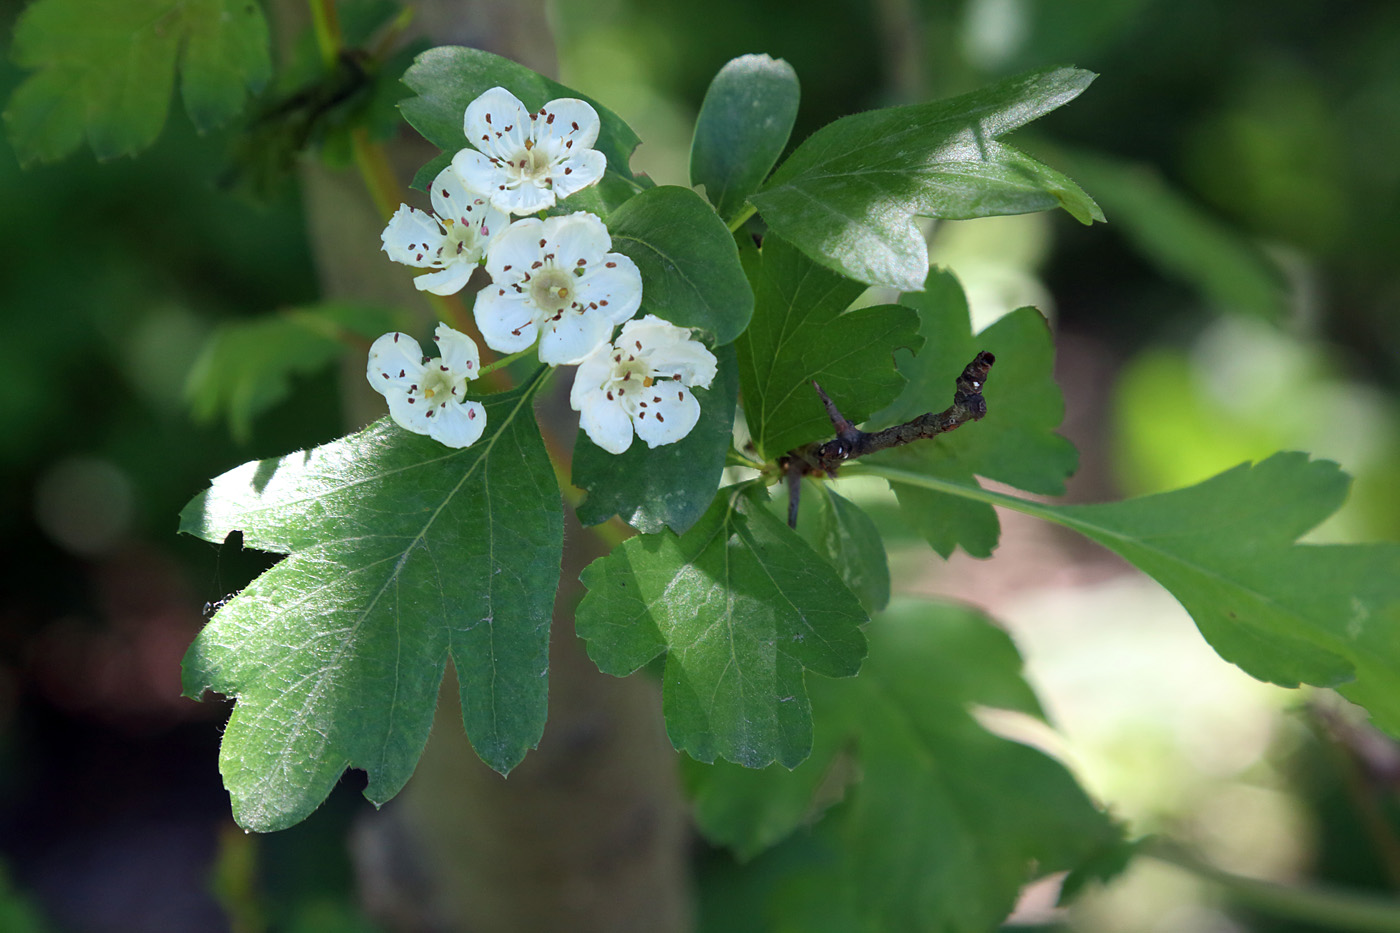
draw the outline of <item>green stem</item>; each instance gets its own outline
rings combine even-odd
[[[1233,874],[1209,865],[1176,847],[1159,843],[1148,847],[1142,854],[1187,871],[1203,879],[1223,886],[1230,901],[1265,914],[1315,924],[1326,929],[1356,933],[1400,933],[1400,901],[1334,887],[1313,886],[1305,887],[1287,886]]]
[[[841,476],[869,475],[904,484],[1009,508],[1046,521],[1077,528],[1078,524],[1067,521],[1065,517],[1035,502],[974,486],[953,482],[922,474],[882,465],[857,462],[841,466]]]
[[[312,18],[313,30],[324,64],[329,67],[334,64],[341,51],[342,43],[337,11],[335,7],[335,0],[308,0]]]
[[[748,219],[756,214],[756,209],[751,205],[746,204],[741,212],[728,226],[730,233],[736,233]]]
[[[494,361],[481,368],[478,374],[478,378],[482,377],[507,366],[526,355],[535,351],[536,347],[532,346]]]

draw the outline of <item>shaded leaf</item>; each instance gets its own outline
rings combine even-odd
[[[406,327],[400,315],[383,308],[330,302],[323,305],[293,309],[254,320],[232,322],[222,326],[210,340],[190,374],[186,390],[195,419],[207,422],[224,415],[236,440],[245,441],[250,437],[253,419],[289,395],[293,376],[304,376],[318,371],[343,355],[356,337],[370,341],[386,332]]]
[[[716,380],[709,389],[692,389],[701,406],[701,417],[689,435],[675,443],[649,448],[638,439],[621,455],[612,455],[593,444],[580,430],[573,451],[572,482],[589,494],[576,510],[580,523],[595,525],[617,515],[640,532],[651,534],[668,528],[681,535],[698,521],[715,497],[731,441],[737,395],[737,366],[732,345],[715,349],[718,365]]]
[[[916,350],[922,343],[913,311],[893,304],[845,311],[866,287],[819,266],[777,235],[766,235],[762,250],[745,249],[740,254],[755,296],[754,320],[737,343],[745,414],[754,444],[764,458],[774,458],[788,450],[833,434],[830,420],[811,383],[816,379],[848,419],[856,424],[897,396],[905,382],[894,368],[894,350],[901,347]]]
[[[475,446],[455,451],[382,420],[358,434],[278,460],[253,461],[223,475],[182,511],[181,530],[218,543],[237,529],[248,547],[289,555],[224,606],[190,647],[184,662],[184,693],[195,698],[210,689],[238,699],[223,738],[219,764],[240,826],[265,832],[293,825],[315,810],[347,767],[363,768],[370,776],[365,795],[378,804],[394,796],[410,776],[425,745],[448,655],[457,671],[466,733],[484,762],[506,774],[540,741],[546,714],[549,627],[562,550],[562,513],[552,471],[529,406],[542,375],[522,389],[485,399],[488,429]]]
[[[767,176],[786,145],[797,114],[800,92],[797,74],[785,60],[753,54],[738,57],[725,64],[710,83],[697,120],[690,153],[690,177],[692,186],[704,185],[708,199],[725,223],[733,221],[744,208],[747,198]]]
[[[643,314],[652,313],[675,324],[705,330],[714,346],[731,343],[748,325],[755,300],[740,262],[734,238],[710,206],[695,191],[675,186],[659,186],[637,194],[614,211],[608,221],[613,249],[630,257],[641,272],[643,283]]]
[[[164,124],[178,64],[185,107],[196,127],[203,132],[221,125],[241,111],[248,91],[260,89],[271,74],[267,25],[260,6],[247,0],[38,0],[26,8],[15,27],[12,57],[19,67],[36,70],[14,93],[4,115],[10,141],[21,163],[56,160],[73,152],[85,137],[99,160],[134,154],[153,143]]]
[[[777,761],[791,768],[808,756],[812,739],[805,671],[838,678],[855,674],[866,649],[861,628],[868,616],[828,564],[763,506],[761,490],[724,489],[697,525],[679,538],[669,532],[632,538],[586,568],[581,578],[589,591],[577,610],[577,633],[587,641],[589,655],[604,672],[625,676],[664,653],[663,702],[668,731],[674,746],[705,762],[721,757],[752,768]]]
[[[890,599],[890,575],[882,536],[872,519],[858,506],[836,493],[828,483],[809,482],[805,484],[804,502],[810,495],[812,507],[799,512],[799,530],[819,554],[825,557],[868,611],[875,612],[885,608]]]
[[[904,422],[929,410],[940,411],[951,402],[955,380],[967,362],[984,349],[997,357],[983,392],[989,413],[981,420],[952,432],[865,458],[915,472],[971,483],[975,474],[1041,494],[1054,495],[1064,492],[1064,480],[1077,466],[1077,453],[1069,441],[1054,432],[1064,418],[1063,398],[1053,378],[1053,342],[1045,320],[1034,308],[1022,308],[998,320],[980,334],[973,336],[965,297],[954,275],[938,268],[930,271],[924,291],[900,298],[918,312],[926,350],[913,358],[901,357],[900,370],[910,381],[898,400],[871,418],[877,424]],[[989,557],[999,538],[999,523],[991,506],[924,488],[891,482],[903,514],[946,559],[958,545],[975,557]]]
[[[974,703],[1040,716],[1039,704],[1020,673],[1021,659],[1007,636],[974,610],[950,604],[908,605],[879,618],[871,629],[871,653],[859,678],[812,684],[816,741],[812,757],[790,773],[774,767],[756,772],[725,765],[686,768],[687,783],[696,795],[698,824],[707,836],[750,858],[844,796],[820,821],[811,836],[827,857],[807,866],[796,865],[776,886],[775,900],[796,929],[827,929],[830,918],[862,918],[852,929],[982,931],[993,929],[1010,911],[1023,884],[1035,875],[1072,868],[1110,843],[1116,831],[1060,763],[1036,750],[987,732],[967,712]]]
[[[750,200],[772,229],[823,264],[861,282],[917,291],[922,285],[929,266],[925,241],[914,220],[915,216],[961,219],[1063,208],[1084,223],[1104,219],[1095,202],[1068,178],[996,139],[1076,98],[1096,76],[1070,67],[1025,73],[953,99],[846,116],[824,127],[804,141]]]

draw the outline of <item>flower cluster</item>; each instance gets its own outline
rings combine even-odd
[[[594,148],[602,124],[589,103],[571,97],[550,101],[533,113],[504,87],[486,91],[465,108],[464,133],[469,143],[432,182],[430,212],[402,205],[382,233],[383,250],[396,262],[433,271],[415,278],[415,287],[441,295],[456,294],[482,264],[492,280],[475,295],[474,320],[488,347],[502,353],[520,353],[537,344],[539,359],[549,365],[579,365],[570,399],[590,440],[614,454],[629,449],[634,433],[652,447],[682,439],[698,421],[701,407],[689,389],[709,386],[715,374],[716,358],[685,329],[650,315],[633,321],[642,303],[642,278],[632,259],[615,251],[603,220],[588,212],[514,219],[555,207],[558,202],[602,179],[607,158]],[[391,418],[402,427],[454,447],[466,447],[481,437],[487,416],[481,404],[466,398],[467,382],[481,372],[476,342],[444,324],[437,327],[438,358],[424,358],[417,342],[400,332],[380,336],[371,349],[366,378],[388,401]],[[615,343],[611,338],[617,325],[624,325]]]

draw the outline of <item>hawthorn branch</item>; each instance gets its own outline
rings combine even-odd
[[[994,355],[983,350],[964,368],[957,381],[952,405],[940,412],[930,412],[880,431],[868,433],[858,429],[845,418],[815,380],[812,384],[822,401],[836,433],[835,439],[826,442],[809,444],[791,451],[778,461],[789,489],[788,525],[796,527],[802,476],[813,474],[835,476],[840,465],[848,460],[949,432],[970,421],[980,420],[987,413],[986,403],[981,393],[990,369],[995,361]]]

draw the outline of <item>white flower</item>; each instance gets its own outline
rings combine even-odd
[[[480,370],[478,348],[471,338],[443,324],[438,324],[434,339],[441,353],[439,358],[425,359],[417,341],[405,334],[397,332],[385,334],[376,340],[368,354],[367,379],[374,388],[386,397],[392,419],[407,431],[430,436],[449,447],[468,447],[480,437],[485,427],[486,415],[482,404],[465,398],[467,382]]]
[[[475,320],[488,346],[504,354],[528,349],[539,336],[539,360],[550,365],[575,365],[610,337],[615,326],[631,318],[641,305],[642,281],[636,265],[625,255],[608,251],[612,243],[604,223],[591,213],[579,212],[569,215],[517,220],[493,242],[485,264],[493,283],[478,293],[474,305]]]
[[[455,155],[452,165],[469,186],[486,193],[493,205],[511,214],[524,215],[541,211],[581,189],[599,181],[607,167],[604,154],[592,148],[602,126],[596,112],[587,102],[572,98],[554,99],[532,114],[519,99],[502,87],[488,90],[467,106],[464,121],[465,137],[477,150],[464,149]]]
[[[685,438],[699,420],[700,406],[688,387],[708,388],[716,373],[716,358],[684,328],[650,315],[626,323],[614,344],[604,344],[578,366],[570,396],[571,407],[580,413],[580,426],[596,445],[616,455],[628,450],[634,432],[652,448]]]
[[[415,278],[415,287],[441,295],[455,294],[464,286],[493,238],[508,227],[509,218],[490,204],[481,194],[471,191],[449,166],[434,179],[430,193],[434,214],[402,204],[381,235],[383,249],[393,261],[420,268],[434,268],[441,270]]]

